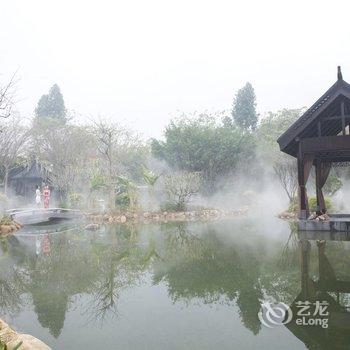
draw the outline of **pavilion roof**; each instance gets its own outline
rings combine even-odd
[[[18,173],[11,177],[11,179],[24,179],[22,178],[31,179],[42,179],[47,177],[47,170],[42,167],[41,165],[36,162],[34,162],[31,164],[26,166],[20,171]]]
[[[341,130],[342,132],[342,120],[336,117],[341,115],[341,110],[340,112],[342,101],[344,104],[347,121],[348,126],[350,122],[350,84],[343,80],[339,66],[338,68],[338,79],[313,105],[294,123],[279,137],[277,141],[282,151],[296,157],[298,152],[298,139],[305,138],[318,137],[318,121],[322,119],[322,136],[333,136],[338,135]]]

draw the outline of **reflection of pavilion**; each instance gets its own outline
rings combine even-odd
[[[336,274],[326,254],[326,240],[317,240],[319,276],[315,282],[310,276],[310,264],[311,242],[305,239],[300,239],[301,261],[301,291],[292,303],[290,307],[293,313],[293,320],[285,326],[310,349],[348,349],[350,342],[350,313],[347,306],[342,305],[341,296],[350,293],[350,281],[344,281],[337,279]],[[300,309],[300,303],[305,303],[305,301],[313,303],[325,302],[328,303],[327,312],[328,328],[322,328],[321,326],[299,325],[296,324],[296,319],[300,318],[297,314]],[[311,311],[311,315],[305,318],[308,319],[314,317]],[[343,241],[347,237],[338,237]]]

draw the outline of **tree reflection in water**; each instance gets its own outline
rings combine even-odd
[[[10,238],[0,240],[1,251],[0,258],[1,269],[0,270],[0,315],[14,316],[19,313],[24,304],[22,296],[25,290],[24,281],[24,272],[14,263],[9,251],[10,247],[18,245],[18,243],[15,237],[8,237]]]
[[[242,247],[237,247],[233,244],[229,244],[210,226],[199,234],[190,231],[184,225],[180,225],[173,231],[167,232],[164,238],[166,242],[165,249],[161,252],[162,262],[155,264],[154,269],[155,282],[164,281],[168,287],[169,295],[174,302],[183,301],[188,303],[193,301],[208,304],[216,303],[230,305],[237,305],[243,324],[255,334],[259,333],[260,325],[257,315],[260,308],[260,301],[262,294],[259,278],[260,267],[253,247],[248,246]]]
[[[106,322],[118,315],[118,305],[123,294],[145,282],[145,278],[151,277],[154,285],[162,285],[167,289],[169,297],[173,302],[188,305],[224,305],[232,307],[232,314],[238,311],[242,324],[255,335],[262,329],[257,316],[262,300],[268,299],[292,304],[300,290],[300,250],[297,233],[292,230],[286,244],[268,239],[253,226],[236,226],[233,234],[230,222],[202,224],[187,223],[135,226],[129,225],[109,226],[95,233],[79,231],[50,235],[50,252],[37,255],[35,251],[35,243],[22,240],[10,240],[1,244],[0,302],[1,312],[8,315],[21,310],[25,302],[32,303],[40,324],[49,330],[53,336],[58,337],[63,329],[67,312],[81,300],[86,322]],[[348,265],[343,264],[347,254],[346,246],[335,243],[328,251],[329,260],[343,271],[350,272]],[[316,274],[319,265],[316,252],[310,252],[309,274]],[[339,300],[345,300],[341,294]]]
[[[105,242],[93,241],[92,245],[98,271],[98,277],[93,286],[91,294],[92,298],[87,308],[88,320],[91,321],[104,322],[110,317],[117,315],[117,310],[118,300],[121,294],[125,289],[134,287],[138,284],[144,272],[148,267],[153,256],[156,256],[155,251],[154,242],[149,241],[146,247],[138,245],[138,232],[135,226],[123,226],[115,227],[111,226],[107,228],[106,234],[110,238]]]

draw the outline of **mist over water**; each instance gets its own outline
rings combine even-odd
[[[33,335],[55,349],[207,350],[218,349],[348,349],[350,342],[348,316],[350,301],[349,232],[298,232],[298,193],[297,158],[289,155],[290,145],[280,150],[280,137],[287,130],[306,127],[291,143],[314,134],[311,129],[317,120],[293,127],[301,116],[318,118],[317,135],[322,138],[341,126],[344,138],[349,132],[349,85],[344,80],[350,71],[348,36],[349,3],[341,0],[326,4],[314,1],[184,1],[62,1],[56,2],[11,0],[0,3],[0,300],[0,317],[18,332]],[[328,177],[323,189],[329,213],[350,213],[350,171],[334,166]],[[298,326],[297,307],[306,302],[310,304],[329,303],[329,328]],[[320,197],[315,194],[315,171],[313,167],[306,186],[311,212],[319,211]],[[282,315],[280,324],[264,324],[262,315],[265,305],[268,313],[274,314],[276,305],[284,305],[288,314]],[[308,108],[336,81],[337,95],[327,95],[316,108]],[[319,153],[316,161],[328,159],[329,154]],[[329,220],[326,214],[314,220]]]
[[[192,223],[141,226],[135,227],[108,227],[91,235],[78,230],[51,236],[51,255],[35,254],[35,238],[24,236],[8,241],[5,254],[1,258],[2,268],[5,262],[13,264],[14,269],[1,279],[11,286],[11,292],[2,296],[7,303],[2,305],[2,312],[17,329],[24,329],[38,336],[54,348],[72,349],[83,346],[88,349],[113,346],[140,349],[147,347],[162,349],[166,343],[169,348],[184,348],[198,346],[209,350],[218,344],[224,349],[247,342],[253,347],[259,344],[267,348],[267,333],[260,326],[256,316],[260,295],[244,301],[241,296],[251,292],[253,287],[264,274],[261,268],[277,259],[288,235],[288,227],[276,221],[274,230],[256,221],[248,219],[236,219],[214,224]],[[276,344],[283,344],[288,333],[277,329],[273,334]],[[296,344],[292,336],[287,336],[287,343]],[[18,291],[15,299],[12,293]]]
[[[296,232],[286,222],[276,219],[249,218],[245,217],[211,223],[180,223],[106,226],[93,233],[78,229],[50,234],[50,253],[37,251],[36,242],[38,235],[19,234],[2,245],[0,254],[1,274],[0,285],[6,288],[2,294],[1,313],[16,328],[34,334],[54,348],[75,349],[82,346],[87,349],[99,347],[125,347],[134,349],[155,348],[185,349],[194,348],[212,349],[218,346],[223,349],[235,347],[270,349],[272,343],[279,348],[305,349],[305,345],[285,326],[269,329],[261,324],[257,316],[262,301],[276,301],[291,305],[301,291],[301,252]],[[339,261],[339,257],[346,260],[348,249],[347,243],[327,242],[326,257],[339,278],[348,279],[350,274]],[[319,264],[316,242],[311,242],[310,276],[317,276]],[[341,304],[347,300],[345,294],[341,299]]]

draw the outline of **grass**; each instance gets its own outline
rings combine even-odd
[[[7,350],[7,348],[6,344],[5,344],[1,342],[0,343],[0,350]],[[18,350],[21,346],[23,343],[23,341],[22,341],[16,345],[13,349],[14,350]]]

